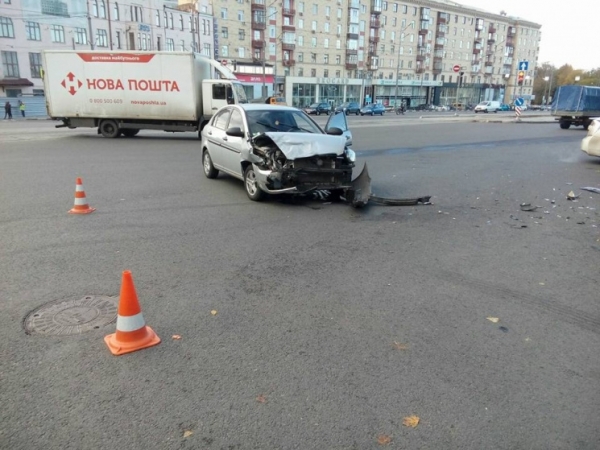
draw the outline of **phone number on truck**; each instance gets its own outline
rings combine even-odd
[[[108,103],[119,104],[123,103],[123,100],[121,99],[89,99],[89,102],[92,103]]]

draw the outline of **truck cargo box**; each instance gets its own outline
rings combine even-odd
[[[556,112],[581,113],[584,115],[589,112],[600,113],[600,87],[575,85],[567,85],[558,87],[552,106],[553,115]]]

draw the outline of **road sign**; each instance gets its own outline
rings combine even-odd
[[[515,99],[515,106],[519,106],[519,107],[523,105],[524,103],[524,102],[523,98],[522,98],[518,97],[520,98]]]
[[[520,71],[527,71],[528,69],[528,61],[520,61],[518,67]]]
[[[455,72],[459,72],[460,70],[460,65],[454,65],[452,70]]]

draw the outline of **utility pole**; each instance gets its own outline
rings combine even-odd
[[[87,11],[88,26],[90,38],[90,46],[91,50],[94,50],[94,38],[92,26],[92,19],[91,19],[89,3],[90,2],[86,1]]]
[[[110,0],[106,0],[107,15],[108,23],[109,44],[109,45],[111,52],[113,49],[112,28],[111,25]]]

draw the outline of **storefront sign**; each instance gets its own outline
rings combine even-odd
[[[150,32],[151,30],[149,25],[143,24],[139,24],[139,31],[146,32]]]
[[[265,76],[254,74],[248,74],[236,73],[235,75],[238,80],[242,82],[253,83],[262,83],[264,78],[265,84],[272,84],[274,79],[272,75],[265,75]]]
[[[434,81],[426,80],[398,80],[398,86],[442,86],[443,82],[439,80]],[[380,79],[378,80],[373,80],[375,85],[386,86],[396,86],[396,80],[384,80]]]
[[[317,78],[317,83],[320,84],[343,85],[348,84],[348,78]]]

